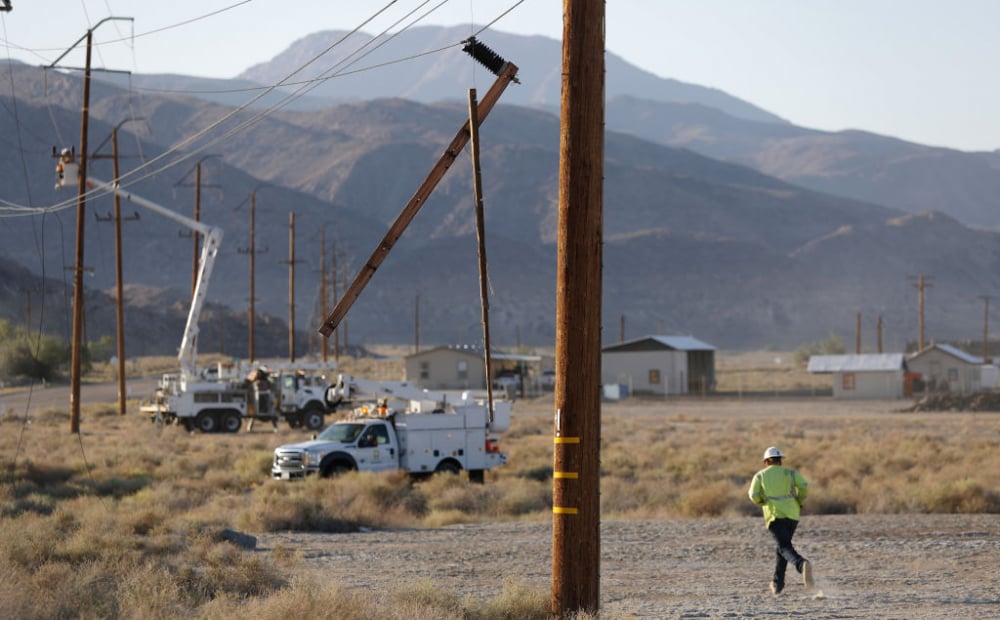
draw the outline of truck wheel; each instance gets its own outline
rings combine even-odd
[[[195,421],[195,425],[200,432],[204,433],[212,433],[217,431],[219,425],[214,413],[203,411],[196,416]]]
[[[484,484],[485,479],[484,476],[484,470],[480,469],[475,470],[468,470],[468,478],[470,482],[478,484]]]
[[[435,470],[436,473],[444,473],[444,472],[456,475],[462,470],[459,464],[452,460],[445,460],[438,464]]]
[[[234,411],[230,411],[223,414],[222,421],[222,426],[224,431],[230,433],[235,433],[239,431],[242,424],[242,420],[238,412]]]
[[[302,421],[306,428],[313,431],[323,428],[325,421],[323,410],[319,407],[315,405],[310,405],[302,414]]]
[[[336,477],[349,472],[354,469],[348,464],[341,461],[336,461],[323,468],[321,472],[321,477],[326,478]]]

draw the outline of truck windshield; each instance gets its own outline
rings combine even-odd
[[[352,423],[337,423],[330,426],[317,436],[317,440],[337,441],[347,443],[352,443],[358,436],[364,428],[366,424]]]

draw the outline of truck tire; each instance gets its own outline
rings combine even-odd
[[[302,424],[309,430],[314,431],[322,429],[325,423],[325,418],[323,408],[315,403],[308,405],[301,415]]]
[[[474,470],[468,470],[468,478],[470,482],[477,484],[484,484],[485,480],[484,474],[484,470],[480,469]]]
[[[456,475],[460,473],[461,467],[455,460],[447,459],[440,462],[435,469],[435,473],[447,473]]]
[[[322,467],[320,474],[324,478],[329,478],[338,476],[352,471],[355,469],[350,464],[343,461],[334,461]]]
[[[229,433],[235,433],[240,430],[242,423],[242,419],[238,411],[228,411],[222,414],[222,431]]]
[[[206,411],[202,411],[195,417],[195,425],[198,430],[203,433],[212,433],[217,431],[219,427],[219,423],[218,419],[213,412]]]

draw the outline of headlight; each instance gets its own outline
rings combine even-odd
[[[311,453],[307,451],[304,451],[302,457],[302,466],[308,467],[312,459]]]

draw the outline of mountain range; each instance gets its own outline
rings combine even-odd
[[[925,328],[931,339],[974,339],[983,332],[982,297],[996,291],[1000,218],[990,204],[1000,187],[1000,155],[935,148],[856,131],[830,133],[801,128],[724,92],[651,76],[609,53],[606,120],[604,299],[604,343],[651,333],[688,333],[724,348],[793,348],[837,332],[850,342],[858,312],[863,316],[863,349],[874,350],[876,317],[882,317],[887,350],[900,350],[918,336],[916,275],[926,276]],[[246,106],[256,86],[279,82],[346,33],[324,32],[305,37],[271,60],[230,81],[152,75],[94,81],[90,109],[91,176],[112,178],[107,135],[120,123],[120,151],[126,189],[190,216],[194,207],[193,166],[202,162],[201,218],[226,234],[208,292],[214,319],[203,316],[202,350],[211,350],[215,335],[228,354],[245,355],[251,193],[255,194],[256,304],[273,333],[261,355],[282,355],[281,331],[289,315],[289,263],[295,264],[295,314],[302,352],[320,322],[320,231],[325,235],[328,273],[337,261],[340,288],[356,274],[466,118],[465,91],[474,86],[485,91],[494,78],[455,47],[469,28],[415,28],[336,77],[316,84],[306,95],[276,109],[277,90]],[[555,337],[559,63],[559,41],[489,32],[480,38],[519,67],[520,85],[511,85],[481,128],[492,334],[497,343],[550,345]],[[46,214],[0,219],[0,317],[23,320],[26,289],[34,288],[50,309],[45,330],[66,333],[67,266],[72,262],[76,196],[52,190],[52,148],[79,142],[81,77],[13,63],[1,70],[3,114],[0,118],[0,200],[19,205],[65,205]],[[458,158],[348,314],[351,343],[476,343],[481,336],[471,165],[467,154]],[[193,243],[173,222],[146,212],[123,223],[128,342],[134,353],[175,352],[192,277]],[[86,223],[88,281],[97,307],[110,307],[114,281],[112,225],[90,218]],[[113,333],[113,320],[88,309],[88,333]],[[318,76],[344,58],[324,58],[322,68],[294,74],[295,82]],[[88,210],[105,217],[110,197],[88,198]],[[432,48],[446,50],[394,64],[384,63]],[[289,220],[294,211],[296,256],[290,256]],[[204,149],[182,160],[167,149],[181,143],[180,152]]]

